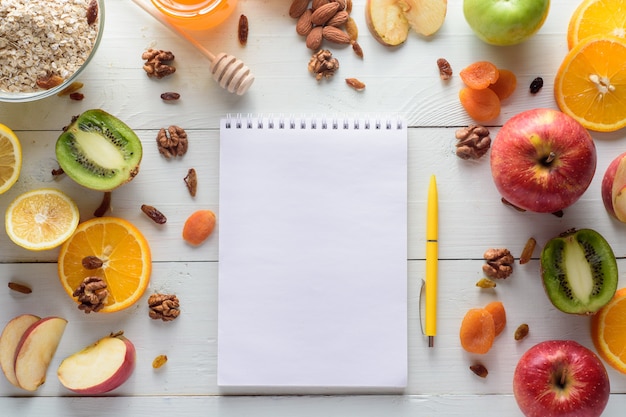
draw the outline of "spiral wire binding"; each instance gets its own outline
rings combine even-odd
[[[306,129],[317,130],[336,130],[340,129],[345,130],[391,130],[395,129],[400,130],[406,127],[403,118],[397,116],[381,117],[350,117],[346,116],[342,117],[332,116],[334,117],[316,116],[300,117],[292,116],[264,116],[260,114],[256,116],[249,114],[245,116],[238,114],[234,116],[227,114],[224,120],[223,126],[227,129],[285,129],[294,130],[298,129],[302,130]]]

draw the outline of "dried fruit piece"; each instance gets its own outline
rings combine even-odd
[[[462,321],[459,334],[461,343],[463,349],[470,353],[483,354],[487,353],[492,347],[495,337],[495,323],[492,314],[484,308],[471,308],[465,315]]]
[[[140,206],[142,211],[145,214],[156,223],[159,224],[164,224],[168,221],[167,220],[166,216],[164,214],[154,207],[149,205],[144,204]]]
[[[476,286],[480,288],[495,288],[496,286],[496,282],[488,278],[481,278],[480,280],[476,282]]]
[[[195,197],[197,190],[197,174],[195,169],[191,167],[188,171],[187,175],[184,177],[184,181],[187,187],[189,192],[192,197]]]
[[[499,301],[493,301],[486,305],[484,308],[492,314],[494,320],[495,330],[495,336],[498,336],[503,331],[506,324],[506,312],[503,303]]]
[[[76,92],[81,89],[84,85],[82,82],[74,81],[60,92],[56,95],[60,96],[64,96],[69,95],[72,93]]]
[[[482,378],[486,378],[488,374],[488,370],[487,369],[483,364],[478,363],[476,364],[470,365],[470,369],[473,373]]]
[[[444,58],[440,58],[437,60],[437,64],[439,71],[440,79],[446,81],[444,80],[449,80],[452,76],[453,72],[451,67],[448,61]]]
[[[239,19],[238,26],[238,37],[239,43],[243,46],[245,46],[247,42],[249,30],[249,25],[247,16],[243,14],[241,14]]]
[[[497,81],[499,77],[499,70],[494,64],[488,61],[477,61],[464,68],[460,71],[459,75],[467,87],[479,90],[488,88],[489,86]]]
[[[347,33],[352,41],[356,41],[358,38],[359,30],[358,32],[358,27],[355,20],[354,19],[350,17],[346,23],[345,26],[346,33]]]
[[[87,21],[88,25],[91,25],[96,22],[98,15],[98,1],[96,0],[91,0],[87,8],[87,14],[86,12]]]
[[[493,90],[486,88],[479,90],[467,87],[465,87],[459,91],[459,98],[462,105],[470,117],[479,122],[485,122],[495,119],[500,113],[501,107],[501,103],[499,98]]]
[[[108,192],[104,192],[103,198],[100,205],[96,209],[94,212],[94,216],[97,217],[102,217],[110,209],[112,194],[110,191],[106,191]]]
[[[528,324],[524,323],[524,324],[519,325],[514,334],[514,338],[517,342],[525,338],[529,333],[529,328]]]
[[[512,71],[505,69],[499,69],[499,76],[497,81],[488,87],[496,93],[500,100],[503,100],[511,96],[516,89],[517,85],[517,79],[515,75]]]
[[[179,99],[180,99],[180,94],[175,92],[165,92],[160,95],[160,98],[165,101],[175,101]]]
[[[199,210],[191,214],[186,221],[183,228],[182,236],[185,241],[196,246],[204,242],[211,234],[215,228],[216,220],[215,214],[210,210],[205,209],[203,210]]]
[[[355,78],[348,78],[344,81],[346,81],[347,85],[358,91],[361,91],[365,89],[365,84],[359,80]]]
[[[540,77],[536,77],[531,83],[529,88],[530,94],[534,94],[538,93],[543,86],[543,79]]]
[[[81,101],[84,99],[85,95],[79,92],[74,92],[68,95],[71,100],[77,101]]]
[[[524,264],[528,263],[531,259],[536,246],[536,240],[532,237],[528,239],[520,256],[519,261],[520,264]]]
[[[103,261],[99,258],[96,256],[91,255],[84,257],[81,262],[84,268],[90,270],[97,269],[103,266]]]
[[[167,362],[168,358],[166,355],[163,354],[161,355],[156,356],[152,363],[152,367],[155,369],[157,369],[161,367]]]
[[[8,288],[14,291],[24,294],[28,294],[32,293],[32,289],[29,287],[25,285],[14,282],[9,282],[8,284]]]
[[[63,78],[58,75],[50,73],[47,73],[46,75],[38,77],[36,81],[37,86],[43,89],[50,89],[55,87],[63,83]]]

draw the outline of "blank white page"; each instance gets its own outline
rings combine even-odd
[[[407,380],[407,130],[401,121],[331,120],[286,120],[262,118],[222,119],[220,138],[219,274],[218,319],[218,385],[225,386],[268,387],[405,387]]]

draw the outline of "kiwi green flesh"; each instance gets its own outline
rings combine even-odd
[[[56,144],[56,155],[59,165],[69,177],[79,184],[88,188],[101,191],[110,191],[122,185],[131,180],[137,175],[142,157],[142,146],[140,140],[131,128],[117,118],[101,110],[97,109],[86,111],[73,121],[59,137]]]
[[[618,274],[617,263],[613,252],[607,241],[596,231],[589,229],[582,229],[551,239],[542,250],[540,261],[544,288],[550,300],[555,307],[564,312],[574,314],[593,314],[610,301],[616,291],[618,282]]]

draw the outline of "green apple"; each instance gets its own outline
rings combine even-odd
[[[539,30],[548,15],[550,0],[464,0],[463,8],[465,18],[469,25],[477,36],[486,43],[494,45],[512,45],[520,43],[529,38]]]

